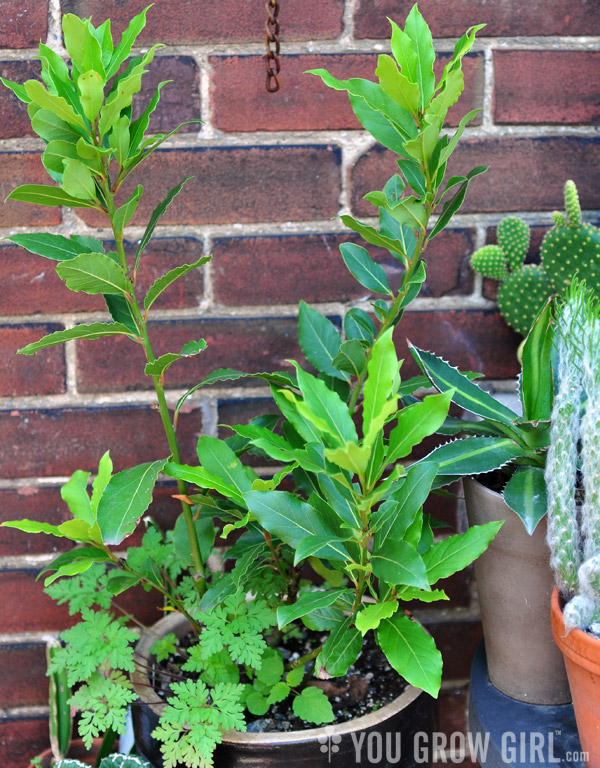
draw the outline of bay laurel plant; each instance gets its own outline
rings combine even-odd
[[[60,491],[74,518],[58,526],[26,520],[9,523],[22,530],[66,537],[78,543],[42,571],[48,593],[82,620],[61,634],[64,643],[52,665],[66,669],[73,707],[81,711],[79,730],[86,743],[105,729],[122,730],[127,706],[137,699],[127,674],[148,660],[134,658],[135,634],[119,604],[119,596],[134,585],[157,591],[162,610],[179,612],[188,619],[194,640],[183,654],[182,673],[164,691],[167,702],[153,737],[161,741],[164,766],[211,767],[214,749],[228,729],[245,730],[245,712],[261,717],[275,703],[288,699],[296,716],[315,725],[333,721],[332,704],[311,679],[344,675],[360,654],[364,636],[369,632],[400,676],[435,696],[440,688],[442,660],[433,640],[404,609],[406,602],[448,599],[438,582],[467,565],[484,551],[500,526],[497,522],[437,541],[423,504],[431,489],[453,471],[448,463],[430,459],[410,464],[411,450],[445,423],[454,388],[403,407],[402,396],[410,396],[426,379],[402,381],[392,333],[426,278],[424,250],[461,206],[470,182],[484,167],[445,179],[448,162],[474,112],[465,116],[451,135],[442,129],[446,114],[464,89],[461,61],[472,46],[478,27],[471,28],[458,42],[437,83],[434,74],[435,53],[430,30],[415,5],[402,28],[392,24],[391,52],[379,57],[375,82],[359,79],[337,80],[321,69],[317,74],[331,87],[347,91],[361,125],[397,157],[398,171],[381,191],[367,194],[379,217],[378,228],[344,215],[343,221],[369,243],[387,249],[403,268],[399,289],[391,290],[384,271],[362,246],[349,242],[340,247],[346,266],[362,286],[376,295],[368,311],[353,307],[344,318],[344,339],[332,321],[303,302],[299,309],[299,340],[310,369],[294,361],[286,371],[248,374],[230,369],[217,371],[185,393],[170,414],[164,389],[167,370],[175,360],[202,352],[204,341],[192,340],[178,352],[154,357],[147,320],[156,297],[177,278],[202,265],[203,260],[171,270],[138,297],[137,272],[159,217],[186,181],[171,190],[152,214],[133,258],[126,257],[122,238],[144,191],[140,184],[128,199],[117,201],[122,183],[168,136],[147,137],[149,116],[158,103],[163,82],[140,117],[132,119],[132,98],[157,47],[126,62],[146,14],[135,17],[115,47],[108,21],[97,27],[68,13],[64,18],[65,45],[72,61],[68,65],[43,45],[40,49],[43,82],[5,83],[27,104],[34,129],[46,143],[42,161],[56,185],[18,187],[9,197],[33,203],[91,208],[105,216],[114,236],[115,253],[94,238],[48,234],[16,235],[11,240],[33,252],[57,261],[57,272],[69,289],[104,296],[112,322],[82,325],[50,335],[20,351],[25,354],[70,340],[119,334],[142,346],[146,355],[145,373],[152,378],[165,433],[164,457],[114,474],[109,453],[103,454],[89,491],[90,473],[78,470]],[[239,379],[247,374],[266,382],[272,390],[273,413],[235,427],[231,438],[199,437],[197,466],[182,465],[174,425],[185,399],[201,386]],[[150,522],[140,545],[116,551],[145,514],[160,472],[174,478],[183,512],[169,532]],[[286,663],[280,647],[308,629],[321,638],[305,656]],[[206,565],[218,530],[225,546],[230,568],[213,572]],[[272,477],[262,477],[239,458],[248,452],[281,465]],[[158,662],[177,652],[175,636],[166,635],[152,649]],[[465,466],[460,449],[452,460]]]

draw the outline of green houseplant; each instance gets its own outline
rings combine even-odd
[[[558,361],[557,370],[557,390],[551,421],[551,437],[546,470],[548,497],[548,541],[557,585],[552,600],[552,617],[554,637],[564,655],[582,747],[589,756],[588,766],[598,766],[600,758],[600,698],[597,693],[600,680],[600,514],[598,504],[598,412],[600,401],[599,363],[600,307],[597,297],[584,282],[573,285],[557,312]]]
[[[95,239],[47,234],[13,236],[12,241],[58,263],[57,272],[69,289],[103,295],[113,322],[82,325],[46,337],[20,351],[25,355],[68,340],[122,334],[144,348],[166,437],[164,458],[113,474],[110,455],[102,456],[89,494],[90,473],[77,470],[61,492],[74,518],[58,526],[28,520],[9,523],[22,530],[65,537],[77,543],[45,569],[47,592],[83,619],[61,635],[64,643],[51,669],[66,668],[69,684],[77,686],[70,703],[82,712],[78,729],[87,742],[105,728],[121,729],[127,706],[137,698],[128,675],[149,662],[134,655],[135,635],[118,609],[118,596],[137,584],[156,591],[165,610],[181,613],[195,637],[181,667],[192,676],[166,685],[167,702],[153,736],[160,741],[163,765],[210,766],[214,749],[228,731],[245,729],[245,711],[257,716],[287,698],[298,718],[313,724],[332,722],[332,706],[321,689],[310,684],[313,666],[321,677],[343,675],[362,650],[363,636],[370,632],[392,666],[410,682],[436,696],[441,681],[441,657],[429,635],[401,609],[405,601],[446,599],[444,591],[431,587],[481,554],[501,525],[495,522],[437,542],[421,507],[440,471],[435,461],[407,467],[397,462],[445,420],[452,392],[436,395],[401,409],[400,394],[411,393],[423,379],[401,383],[392,332],[425,279],[424,249],[461,206],[470,181],[485,167],[445,180],[447,162],[473,113],[465,116],[452,136],[442,131],[445,115],[464,89],[461,61],[472,45],[477,27],[463,35],[437,84],[433,72],[435,54],[429,29],[415,6],[403,30],[393,23],[392,54],[380,56],[375,81],[337,80],[324,71],[316,72],[332,87],[348,91],[355,112],[365,128],[398,156],[399,171],[382,190],[366,196],[379,210],[379,229],[344,216],[344,221],[369,243],[386,248],[405,267],[399,291],[392,292],[382,269],[359,244],[343,244],[344,263],[363,286],[377,295],[371,314],[355,308],[344,317],[344,341],[331,321],[304,303],[299,310],[300,343],[317,376],[296,363],[290,372],[251,374],[269,382],[278,413],[235,428],[236,436],[225,442],[206,436],[198,440],[199,467],[182,466],[175,431],[176,419],[190,390],[169,413],[164,378],[173,361],[202,352],[204,341],[192,340],[178,352],[154,357],[149,319],[154,301],[171,284],[206,260],[180,266],[156,281],[142,300],[136,289],[138,267],[161,214],[186,183],[184,179],[153,212],[133,259],[126,259],[122,237],[144,191],[140,184],[128,199],[117,201],[122,183],[167,137],[145,135],[163,83],[139,118],[132,120],[131,103],[155,49],[126,61],[136,36],[144,25],[146,10],[133,19],[118,45],[113,44],[108,20],[98,27],[67,13],[63,26],[71,68],[45,46],[40,47],[43,82],[5,83],[27,104],[34,130],[47,142],[42,162],[58,186],[26,185],[13,190],[9,198],[31,203],[92,208],[106,217],[113,232],[116,253]],[[131,534],[150,503],[154,483],[162,471],[176,479],[182,514],[167,534],[150,524],[142,542],[121,557],[112,550]],[[285,663],[278,644],[305,627],[325,633],[326,639],[297,660]],[[216,524],[223,527],[222,537],[240,536],[226,555],[234,564],[232,571],[211,573],[206,564],[215,542]],[[237,458],[250,450],[284,465],[270,480],[260,477]],[[168,634],[152,644],[157,662],[178,652],[176,638]],[[242,372],[218,371],[197,386],[240,378]],[[308,567],[326,583],[318,588],[302,575]],[[452,460],[462,463],[461,445]]]

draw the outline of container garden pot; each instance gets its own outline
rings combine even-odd
[[[581,744],[582,751],[588,755],[586,762],[587,768],[600,768],[600,640],[576,627],[566,634],[558,589],[554,588],[551,600],[551,617],[554,640],[564,656],[565,663],[572,695],[573,703]]]
[[[463,481],[469,525],[475,525],[502,520],[504,524],[486,551],[474,564],[484,635],[490,681],[499,691],[517,700],[533,704],[554,705],[570,702],[571,697],[563,659],[554,642],[547,608],[555,581],[549,565],[550,555],[546,540],[546,520],[542,520],[531,537],[526,531],[520,519],[505,503],[501,495],[487,488],[471,477]]]
[[[330,766],[341,768],[348,765],[410,768],[414,766],[427,766],[431,763],[423,758],[436,724],[435,702],[428,694],[412,686],[407,686],[403,693],[392,702],[369,714],[349,722],[299,731],[275,733],[228,733],[214,755],[215,765],[221,768],[273,768],[280,766],[287,768],[323,768]],[[151,737],[164,704],[158,702],[146,669],[138,668],[132,675],[134,687],[143,703],[132,706],[133,727],[137,752],[156,768],[164,768],[159,743]],[[173,631],[180,638],[187,632],[189,625],[182,615],[174,614],[162,618],[147,632],[142,635],[136,647],[136,658],[150,658],[150,648],[160,636]]]
[[[102,738],[95,739],[90,750],[87,749],[81,740],[74,740],[71,744],[67,756],[68,759],[78,760],[91,766],[95,765],[99,751],[102,745]],[[41,759],[41,768],[51,768],[53,759],[52,750],[49,748],[37,756]]]

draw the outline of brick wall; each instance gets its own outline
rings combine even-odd
[[[210,345],[204,356],[172,366],[169,401],[217,365],[256,370],[282,367],[284,359],[298,354],[295,325],[297,302],[303,298],[336,317],[365,295],[346,274],[337,247],[348,236],[336,215],[343,211],[370,216],[363,194],[382,185],[395,170],[388,154],[360,130],[344,95],[329,90],[303,71],[322,66],[341,76],[372,76],[376,54],[384,49],[388,15],[402,22],[412,3],[401,0],[283,0],[282,5],[282,91],[266,94],[262,59],[264,11],[260,0],[161,0],[152,8],[142,43],[165,41],[148,77],[148,94],[159,80],[174,78],[153,118],[153,130],[165,132],[182,120],[202,117],[200,133],[181,133],[148,162],[143,180],[147,191],[128,236],[132,244],[141,234],[140,222],[167,190],[188,174],[197,177],[170,209],[144,262],[146,284],[175,264],[213,252],[212,264],[162,296],[153,331],[158,351],[202,335]],[[464,211],[430,248],[428,282],[398,336],[398,345],[406,336],[469,369],[480,369],[501,388],[518,372],[514,354],[518,340],[497,314],[488,288],[470,272],[467,260],[473,249],[495,238],[494,226],[508,212],[519,212],[543,233],[568,177],[576,180],[587,219],[596,220],[600,207],[598,118],[600,114],[600,4],[586,0],[497,0],[492,4],[469,0],[421,0],[420,9],[431,25],[441,55],[453,51],[453,39],[474,23],[487,23],[465,65],[467,92],[451,122],[472,107],[484,109],[456,154],[455,168],[489,163],[491,171],[473,182]],[[151,393],[132,365],[131,350],[111,339],[52,348],[31,358],[15,357],[16,349],[50,331],[105,317],[99,300],[65,290],[50,264],[11,245],[0,244],[0,520],[26,516],[58,522],[66,515],[57,488],[76,468],[93,469],[108,446],[119,469],[164,452]],[[3,599],[0,633],[0,767],[21,768],[47,742],[43,645],[45,637],[65,626],[70,618],[45,597],[34,574],[62,544],[5,530],[0,534],[0,585]],[[113,31],[146,5],[146,0],[62,0],[0,0],[0,76],[20,81],[36,75],[35,47],[41,38],[60,51],[60,12],[113,19]],[[424,614],[447,659],[442,702],[464,708],[464,687],[480,628],[468,573],[452,579],[452,607]],[[30,133],[24,107],[4,88],[0,93],[0,193],[3,198],[18,183],[45,181],[40,159],[41,142]],[[181,423],[181,441],[189,456],[199,433],[216,434],[220,423],[248,418],[267,407],[266,390],[254,387],[214,388],[194,397]],[[95,216],[11,202],[0,207],[0,236],[49,226],[56,233],[94,233]],[[160,488],[153,511],[165,522],[172,513],[167,488]],[[457,523],[456,504],[446,501],[434,514]],[[446,726],[453,729],[463,721],[449,706],[443,709]],[[394,264],[382,254],[381,261],[394,284]],[[137,608],[144,618],[152,618],[142,600]]]

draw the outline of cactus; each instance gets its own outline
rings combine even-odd
[[[557,311],[558,349],[557,388],[551,420],[550,442],[546,463],[546,478],[548,501],[548,541],[551,553],[551,561],[561,593],[568,601],[563,613],[567,631],[574,627],[586,630],[600,621],[600,301],[586,289],[586,284],[577,282],[567,290],[567,298]],[[582,505],[577,505],[578,481],[580,476],[584,497]]]
[[[507,217],[498,225],[498,245],[486,245],[471,256],[471,266],[478,274],[502,282],[498,294],[498,303],[500,310],[508,324],[523,336],[527,335],[537,315],[550,296],[555,295],[564,296],[575,275],[585,280],[590,289],[600,292],[600,230],[590,224],[581,223],[581,211],[577,190],[573,180],[565,183],[564,195],[566,216],[558,212],[553,213],[554,226],[545,236],[541,249],[541,264],[524,264],[530,238],[530,229],[526,222],[516,217]]]

